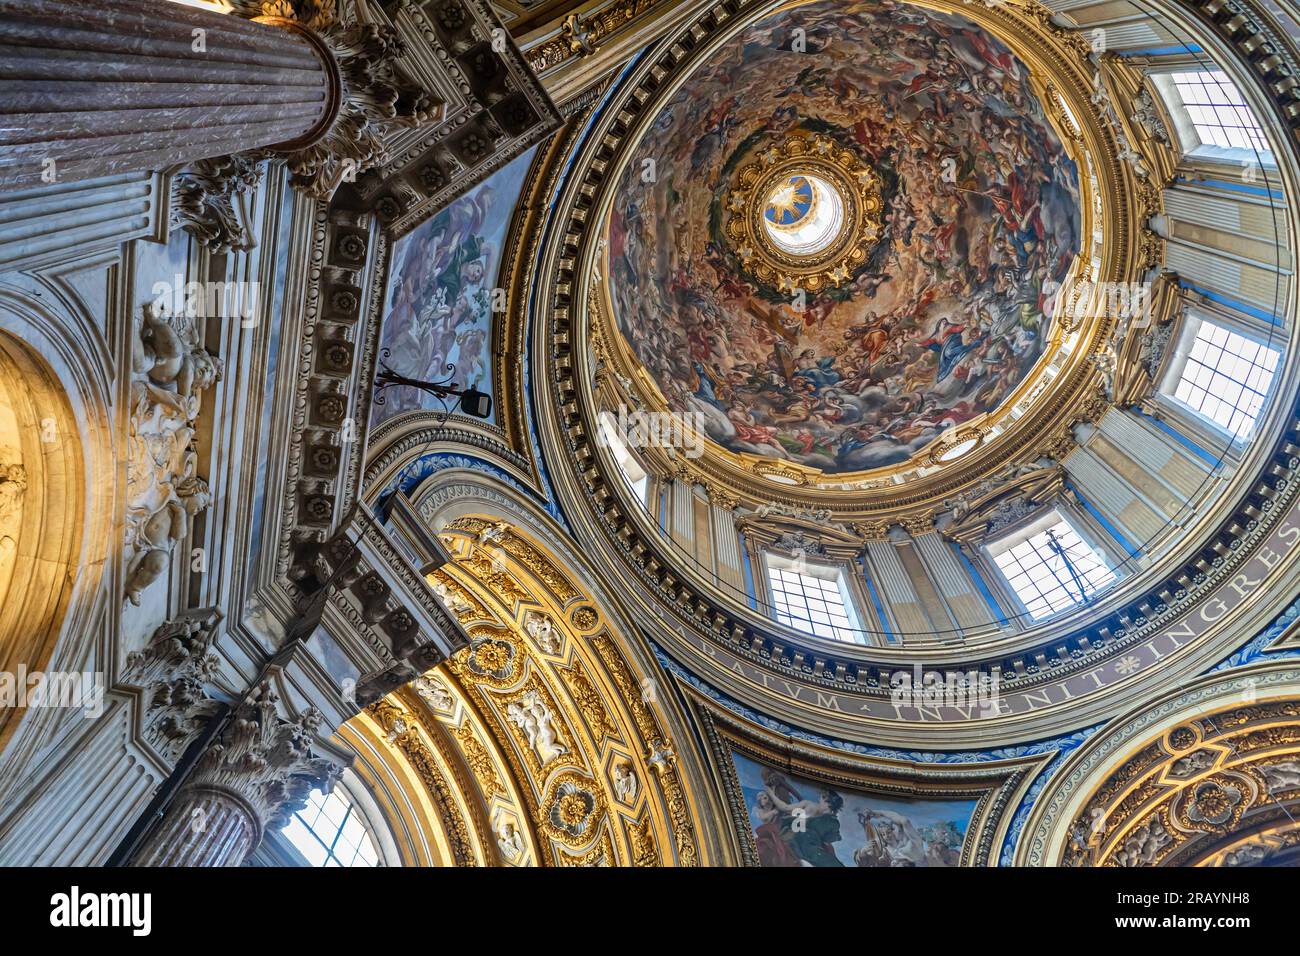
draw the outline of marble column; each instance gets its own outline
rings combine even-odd
[[[259,22],[160,0],[0,0],[0,191],[171,166],[265,147],[291,153],[320,139],[338,117],[343,90],[338,63],[320,37],[298,24],[274,20]]]
[[[137,856],[132,865],[139,867],[201,866],[208,867],[240,866],[261,841],[262,829],[253,807],[231,791],[190,786],[180,793]]]
[[[240,866],[259,844],[265,832],[283,827],[313,789],[330,790],[342,769],[335,761],[312,752],[311,742],[322,716],[312,709],[291,720],[280,716],[276,696],[265,682],[248,700],[237,706],[226,724],[199,759],[158,822],[152,828],[130,862],[134,866]]]

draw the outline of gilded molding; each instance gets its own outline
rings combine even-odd
[[[1073,753],[1036,799],[1016,849],[1015,865],[1127,866],[1195,863],[1222,851],[1222,839],[1236,843],[1235,830],[1273,827],[1281,807],[1300,799],[1300,703],[1296,693],[1300,677],[1294,661],[1283,659],[1205,675],[1190,686],[1120,715]],[[1270,770],[1283,764],[1294,764],[1294,770]]]
[[[449,838],[455,866],[474,866],[476,859],[468,827],[457,805],[454,793],[431,750],[419,733],[413,720],[402,707],[387,698],[372,704],[366,709],[389,736],[389,742],[399,750],[423,782],[438,811]]]

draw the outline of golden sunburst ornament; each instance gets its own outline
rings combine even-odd
[[[753,161],[739,168],[725,197],[726,221],[723,229],[743,267],[760,282],[787,291],[817,292],[828,285],[837,286],[847,281],[866,260],[881,233],[880,183],[875,171],[851,150],[841,148],[828,137],[796,135],[762,148]]]

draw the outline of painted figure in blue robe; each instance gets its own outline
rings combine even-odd
[[[978,346],[982,340],[982,336],[969,343],[963,341],[966,326],[953,323],[944,317],[934,335],[918,344],[922,347],[939,353],[939,366],[935,381],[944,381],[964,356]]]
[[[702,400],[720,409],[725,411],[725,406],[717,396],[712,374],[701,362],[693,361],[692,367],[698,377],[698,385],[694,395]]]
[[[800,356],[797,362],[798,367],[793,375],[797,377],[802,377],[811,383],[816,391],[840,381],[842,377],[838,371],[833,368],[834,357],[826,357],[815,361],[813,350],[807,349]]]

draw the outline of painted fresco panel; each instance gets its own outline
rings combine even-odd
[[[764,765],[736,752],[732,753],[761,866],[771,867],[957,867],[975,806],[976,800],[920,800],[888,798],[808,780]]]

